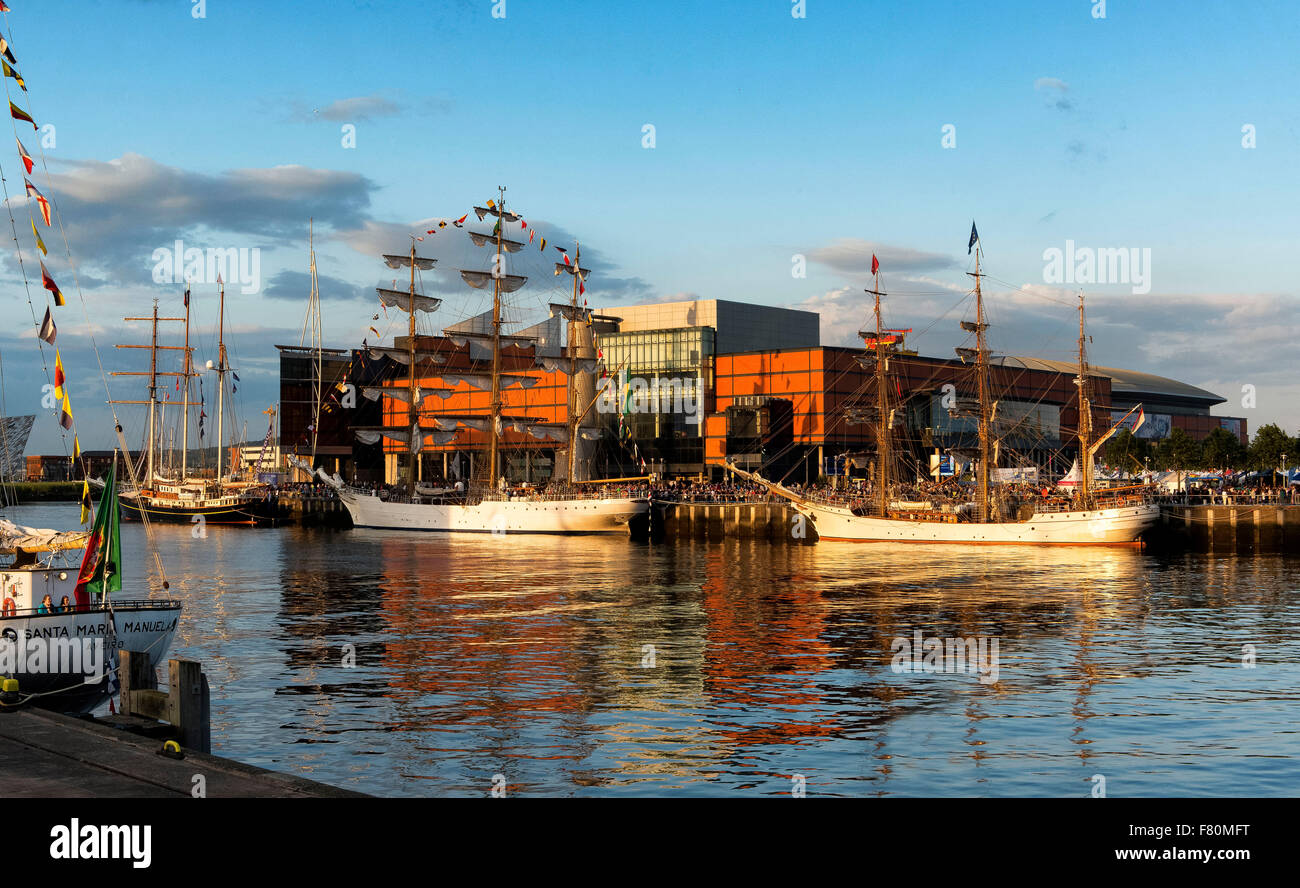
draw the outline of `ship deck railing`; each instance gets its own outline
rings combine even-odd
[[[19,618],[39,616],[56,616],[113,611],[168,610],[182,607],[182,602],[177,599],[159,599],[135,599],[111,600],[111,609],[98,602],[85,605],[69,604],[66,608],[57,604],[51,609],[36,607],[17,608],[0,614],[0,618]]]

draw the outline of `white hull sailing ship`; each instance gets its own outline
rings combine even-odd
[[[1074,545],[1132,545],[1159,519],[1160,506],[1147,502],[1141,492],[1097,493],[1093,486],[1093,457],[1100,446],[1128,419],[1127,415],[1095,442],[1091,434],[1092,417],[1082,295],[1079,304],[1078,436],[1082,468],[1072,504],[1059,510],[1042,500],[1020,504],[1016,509],[990,494],[990,471],[994,462],[994,413],[989,381],[989,353],[985,339],[986,323],[980,282],[978,238],[972,225],[972,244],[976,246],[975,282],[975,322],[962,321],[962,329],[975,335],[975,348],[957,348],[960,357],[974,360],[978,401],[979,452],[977,456],[975,501],[955,510],[924,501],[900,501],[894,496],[895,459],[891,434],[899,411],[890,403],[890,364],[895,338],[882,327],[879,269],[873,259],[875,312],[875,331],[862,333],[868,349],[859,362],[873,370],[876,403],[866,411],[877,431],[877,453],[873,504],[866,510],[821,501],[730,465],[730,471],[792,501],[794,508],[812,522],[820,540],[969,544]]]
[[[496,217],[493,233],[467,232],[474,245],[491,249],[491,271],[461,270],[462,279],[474,289],[493,288],[492,310],[443,331],[456,344],[469,346],[469,355],[490,353],[491,375],[445,371],[435,367],[447,359],[417,347],[416,312],[436,312],[442,301],[416,292],[416,269],[430,270],[436,261],[416,255],[414,237],[409,256],[384,255],[389,267],[411,269],[408,292],[379,288],[379,296],[384,305],[405,310],[409,316],[407,349],[379,349],[407,367],[406,387],[388,386],[366,391],[368,396],[384,395],[406,404],[406,422],[401,426],[358,430],[358,437],[373,444],[382,437],[406,443],[411,463],[408,496],[389,495],[352,487],[320,474],[336,488],[356,527],[442,532],[581,534],[628,533],[631,520],[650,511],[649,497],[608,496],[576,488],[577,452],[582,442],[598,434],[580,425],[598,398],[581,405],[594,386],[579,386],[580,374],[594,375],[597,363],[578,354],[593,354],[577,297],[589,270],[580,267],[580,251],[573,262],[555,263],[556,272],[572,275],[572,298],[568,305],[551,305],[569,320],[566,423],[549,425],[526,416],[503,415],[502,389],[512,385],[531,386],[533,378],[503,372],[502,345],[537,347],[549,335],[532,328],[513,334],[502,334],[502,296],[520,289],[528,278],[505,273],[505,254],[519,251],[525,244],[505,238],[504,224],[521,221],[517,214],[507,211],[502,188],[498,202],[475,208],[477,218]],[[508,489],[501,470],[502,434],[505,429],[567,444],[568,473],[561,493]],[[485,432],[487,448],[482,474],[465,489],[460,486],[433,488],[421,483],[418,457],[428,437],[438,444],[450,443],[461,428]],[[420,375],[460,381],[491,392],[487,414],[457,414],[425,410],[422,405],[429,397],[447,397],[449,389],[421,389]]]

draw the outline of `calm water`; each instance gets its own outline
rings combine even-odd
[[[416,535],[375,531],[215,528],[196,540],[185,526],[155,528],[171,584],[188,608],[172,653],[201,660],[211,678],[214,752],[379,795],[487,795],[499,773],[513,795],[778,795],[791,793],[793,774],[805,776],[808,795],[1087,796],[1101,774],[1109,796],[1300,794],[1300,560],[1190,557],[1164,561],[1135,551],[825,544],[782,547],[747,541],[645,546],[620,539]],[[894,637],[997,638],[998,681],[969,674],[898,673],[891,669]],[[61,504],[10,509],[14,521],[43,526],[75,525],[76,506]],[[128,555],[144,552],[141,528],[128,524],[122,541]],[[1256,646],[1257,668],[1241,665],[1246,644]],[[356,667],[341,665],[350,644]]]

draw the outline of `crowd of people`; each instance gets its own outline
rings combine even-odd
[[[648,497],[662,502],[736,504],[777,502],[784,498],[758,483],[735,478],[718,481],[679,479],[668,481],[570,485],[562,481],[512,485],[505,490],[509,495],[540,498],[575,497]],[[1153,486],[1135,486],[1127,489],[1127,495],[1170,503],[1191,504],[1300,504],[1300,487],[1212,487],[1193,483],[1184,491],[1172,492]],[[890,502],[923,504],[933,511],[960,512],[973,500],[973,486],[948,480],[898,484],[891,489]],[[798,495],[864,512],[874,509],[878,495],[870,482],[859,479],[849,483],[787,484],[783,487]],[[1073,500],[1073,490],[1052,485],[1010,483],[994,485],[995,499],[1005,507],[1013,509],[1026,505],[1049,512],[1069,507]],[[387,500],[409,500],[416,496],[431,497],[430,490],[446,490],[439,497],[455,499],[464,493],[465,483],[434,479],[420,483],[417,491],[404,481],[393,484],[373,482],[352,485]],[[336,499],[339,493],[330,485],[317,481],[278,484],[274,492],[306,498]]]

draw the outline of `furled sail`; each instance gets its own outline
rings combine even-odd
[[[384,288],[376,288],[380,300],[386,307],[395,307],[408,312],[413,299],[416,310],[427,312],[436,311],[443,301],[439,298],[429,297],[417,294],[413,298],[410,293]]]
[[[566,426],[549,426],[538,424],[536,425],[531,425],[527,427],[528,433],[533,437],[543,440],[551,440],[559,442],[567,442],[569,439],[569,432]]]
[[[555,265],[555,275],[559,275],[562,271],[571,274],[578,273],[581,280],[585,281],[590,272],[588,268],[580,268],[576,265],[557,262]]]
[[[512,222],[519,221],[521,217],[516,214],[507,211],[503,212],[499,209],[495,207],[486,208],[475,206],[474,211],[481,222],[487,214],[496,216],[507,222]]]
[[[461,275],[467,284],[476,289],[481,289],[492,283],[495,276],[489,272],[462,270]],[[509,275],[501,275],[499,279],[501,288],[503,292],[513,292],[519,289],[527,280],[527,276]]]
[[[410,255],[401,255],[383,254],[383,257],[388,267],[395,269],[403,267],[411,267],[412,261]],[[416,268],[423,270],[429,270],[433,268],[437,260],[416,256],[414,261]]]
[[[363,396],[372,401],[377,400],[384,395],[405,403],[411,403],[411,392],[409,388],[390,386],[375,387],[371,386],[363,386],[362,391]],[[428,397],[435,396],[445,400],[453,393],[450,389],[426,389],[416,387],[416,402],[419,403]]]
[[[568,375],[570,367],[570,362],[562,357],[539,357],[535,361],[535,366],[540,366],[548,372],[560,372]],[[578,373],[595,373],[600,363],[597,359],[583,359],[575,362],[575,367]]]
[[[380,432],[376,431],[362,430],[356,430],[355,435],[358,440],[365,444],[373,444],[378,443],[382,436]]]
[[[387,347],[370,346],[368,349],[369,357],[376,360],[386,356],[404,365],[410,365],[410,350]],[[425,351],[421,351],[417,353],[417,359],[430,361],[434,363],[441,364],[446,362],[446,357]]]
[[[488,233],[483,233],[470,231],[468,233],[473,243],[477,246],[495,246],[497,242],[495,235]],[[513,253],[518,252],[526,245],[521,242],[501,238],[501,245],[506,252]]]
[[[455,385],[462,382],[474,388],[487,391],[491,389],[491,376],[479,374],[456,374],[454,375],[444,375],[443,380],[449,385]],[[536,377],[510,374],[501,374],[499,378],[501,388],[507,388],[518,383],[524,388],[531,388],[540,380]]]

